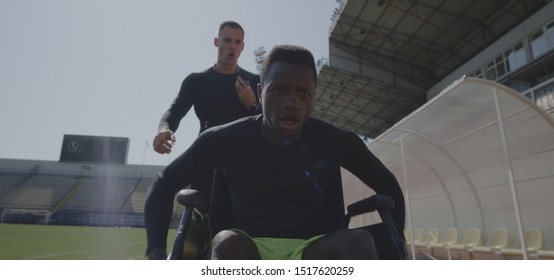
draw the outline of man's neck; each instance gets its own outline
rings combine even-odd
[[[262,117],[259,122],[258,126],[261,132],[261,133],[265,140],[273,144],[275,144],[281,146],[292,144],[292,143],[297,141],[300,137],[300,135],[290,138],[292,137],[286,137],[283,135],[279,134],[276,130],[272,129],[269,123],[265,118],[266,117]]]
[[[232,65],[227,66],[217,63],[212,67],[218,72],[224,74],[234,74],[238,72],[239,68],[238,64]]]

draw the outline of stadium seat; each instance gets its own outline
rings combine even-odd
[[[198,191],[189,189],[181,190],[177,195],[177,201],[185,206],[178,228],[176,237],[168,259],[204,259],[212,237],[218,232],[224,229],[233,228],[227,188],[225,179],[221,170],[215,170],[210,204],[205,203]],[[351,218],[360,214],[377,211],[381,217],[382,223],[362,227],[373,235],[380,259],[407,259],[407,255],[403,231],[397,231],[389,212],[394,206],[394,201],[391,197],[384,195],[375,195],[352,204],[347,207],[347,211],[345,215],[340,168],[331,177],[332,182],[327,193],[323,198],[325,206],[322,214],[325,222],[320,228],[321,233],[327,232],[348,227]]]
[[[428,247],[432,244],[438,241],[439,235],[439,229],[437,228],[430,228],[428,231],[426,237],[425,235],[425,239],[419,241],[415,241],[414,244],[417,247]]]
[[[423,239],[423,230],[422,228],[418,228],[414,230],[413,234],[413,238],[412,239],[411,232],[411,231],[407,229],[405,229],[404,234],[406,238],[406,244],[411,246],[412,242],[421,242]]]
[[[526,246],[526,250],[528,254],[532,254],[536,253],[543,248],[543,237],[541,229],[532,227],[534,228],[528,228],[524,229],[524,239]],[[523,256],[523,249],[520,241],[517,241],[515,246],[512,248],[501,248],[500,253],[504,256]]]
[[[406,242],[406,245],[410,245],[411,243],[411,238],[412,238],[411,234],[411,230],[407,228],[406,227],[403,231]]]
[[[450,245],[450,249],[458,251],[460,254],[463,250],[468,252],[471,259],[473,258],[472,252],[471,250],[474,246],[478,246],[482,244],[483,242],[482,236],[481,232],[479,228],[468,228],[464,233],[463,239],[462,239],[461,243],[457,244],[454,244]]]
[[[537,252],[537,256],[540,258],[550,259],[554,259],[554,250],[538,250]]]
[[[434,249],[443,249],[447,250],[448,255],[448,259],[451,259],[451,253],[450,246],[457,243],[458,241],[458,232],[457,228],[453,227],[449,227],[451,228],[446,229],[445,233],[443,236],[442,240],[439,242],[430,243],[431,253],[434,257]]]
[[[500,227],[492,230],[489,235],[486,243],[483,245],[474,246],[471,250],[475,253],[495,254],[500,252],[499,251],[503,248],[507,247],[509,242],[509,234],[507,228]]]
[[[405,228],[403,232],[404,234],[404,236],[406,240],[406,244],[407,246],[411,245],[412,241],[412,237],[411,230],[407,228]]]

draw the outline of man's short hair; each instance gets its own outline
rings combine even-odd
[[[240,24],[234,21],[232,21],[228,20],[230,21],[225,21],[221,23],[219,27],[218,34],[222,32],[221,31],[226,27],[229,27],[235,29],[240,29],[244,36],[244,30]]]
[[[263,83],[267,74],[267,72],[272,64],[276,62],[284,62],[293,64],[298,65],[305,65],[310,67],[313,71],[314,81],[318,80],[317,79],[317,75],[314,57],[310,51],[302,47],[293,45],[278,45],[273,47],[264,60],[262,66],[260,73],[260,82]]]

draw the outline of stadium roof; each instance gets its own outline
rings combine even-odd
[[[335,20],[329,40],[330,57],[329,66],[321,67],[318,79],[318,89],[313,116],[327,121],[337,126],[373,139],[426,102],[426,91],[438,82],[548,3],[547,0],[514,1],[498,0],[437,1],[433,0],[392,0],[366,1],[350,0],[334,14]]]

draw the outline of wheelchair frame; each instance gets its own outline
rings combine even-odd
[[[380,259],[407,259],[406,241],[402,234],[396,227],[390,212],[396,206],[393,198],[387,195],[377,194],[361,200],[348,206],[345,215],[342,193],[342,186],[340,178],[340,170],[338,170],[333,182],[341,188],[335,188],[335,200],[342,200],[331,208],[342,208],[331,210],[330,216],[338,221],[328,227],[327,232],[339,228],[347,228],[352,217],[366,213],[377,211],[380,216],[382,223],[361,227],[373,234]],[[180,219],[175,240],[171,251],[168,256],[168,260],[191,259],[205,259],[213,235],[220,231],[211,228],[209,213],[209,208],[199,192],[193,189],[183,189],[177,193],[177,201],[185,207]],[[214,172],[213,190],[225,183],[221,169]],[[339,212],[344,213],[339,217]]]

